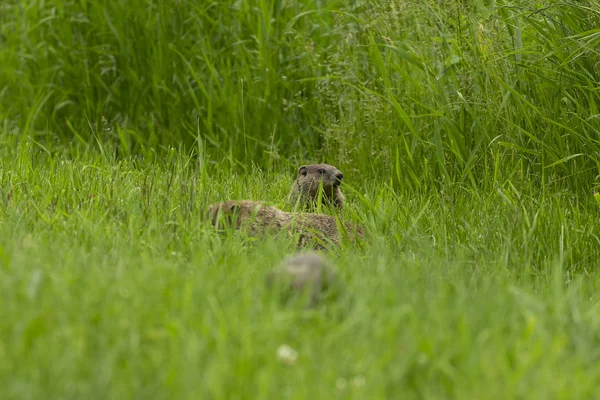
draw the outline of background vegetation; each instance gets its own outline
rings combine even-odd
[[[600,327],[599,309],[600,203],[592,195],[600,186],[600,4],[596,1],[301,1],[7,0],[0,4],[0,289],[0,391],[6,399],[70,398],[392,398],[439,399],[492,398],[598,398]],[[299,163],[325,161],[343,170],[348,204],[340,217],[360,222],[370,234],[364,248],[346,245],[327,254],[339,271],[344,290],[313,310],[282,306],[264,289],[264,274],[294,249],[283,237],[254,240],[241,233],[218,235],[201,221],[208,203],[228,198],[268,200],[286,209],[285,197]],[[296,362],[281,363],[276,350],[285,343],[299,352]]]
[[[599,156],[598,73],[600,12],[597,1],[565,2],[497,1],[417,2],[395,1],[231,1],[211,2],[174,0],[82,1],[8,1],[2,4],[1,88],[0,99],[5,132],[47,140],[116,142],[122,154],[140,153],[147,147],[196,144],[212,160],[227,159],[231,165],[247,170],[251,162],[263,167],[281,167],[280,161],[323,158],[354,174],[388,176],[407,189],[438,182],[487,187],[507,179],[535,176],[537,185],[587,192],[597,180]]]

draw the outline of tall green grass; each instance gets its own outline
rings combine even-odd
[[[536,185],[588,194],[597,185],[599,145],[597,45],[600,13],[597,1],[532,3],[523,1],[416,2],[290,1],[191,2],[146,0],[98,2],[63,0],[54,2],[10,0],[2,5],[2,25],[0,113],[6,134],[28,135],[43,141],[115,142],[121,154],[139,154],[150,148],[199,144],[210,159],[225,160],[236,168],[246,169],[249,162],[268,168],[306,160],[324,159],[349,172],[391,177],[397,183],[412,190],[448,182],[487,189],[507,180],[518,182],[532,176]]]
[[[599,328],[598,276],[600,212],[566,193],[541,196],[537,187],[523,193],[510,184],[484,194],[451,185],[437,196],[392,190],[386,182],[358,181],[361,193],[348,193],[343,218],[360,220],[370,234],[363,250],[349,245],[326,254],[337,269],[341,285],[338,295],[309,310],[282,305],[265,288],[266,274],[293,250],[293,242],[282,237],[248,238],[243,232],[221,235],[201,221],[207,204],[225,198],[271,199],[285,209],[284,199],[292,179],[287,173],[267,173],[257,169],[241,177],[229,173],[226,168],[199,168],[195,156],[175,150],[155,162],[142,158],[114,159],[114,150],[51,154],[32,141],[5,143],[0,150],[0,319],[0,391],[3,399],[108,398],[335,398],[491,398],[564,399],[597,397]],[[277,348],[290,345],[299,355],[290,365],[277,357]]]
[[[84,234],[83,226],[92,230],[85,236],[103,236],[103,229],[122,231],[124,241],[151,243],[159,253],[168,253],[170,248],[180,248],[183,243],[204,243],[206,231],[203,220],[208,204],[225,199],[248,199],[268,202],[285,210],[292,209],[286,199],[294,177],[286,173],[268,173],[255,168],[249,174],[237,175],[219,166],[202,167],[193,154],[172,150],[167,157],[154,161],[138,158],[119,160],[95,151],[51,155],[32,142],[24,145],[16,143],[6,145],[0,160],[2,215],[7,226],[38,233],[65,234],[74,231]],[[345,186],[348,205],[339,216],[363,224],[370,235],[366,251],[374,246],[388,247],[394,251],[419,254],[423,245],[449,259],[457,255],[474,257],[473,263],[501,263],[517,274],[545,274],[550,265],[558,260],[567,272],[589,273],[598,266],[600,255],[600,213],[595,199],[579,200],[571,193],[563,191],[544,196],[541,188],[532,187],[522,191],[509,182],[489,192],[467,190],[457,185],[449,186],[442,191],[414,194],[408,191],[396,190],[384,181],[374,182],[367,178],[354,178]],[[145,240],[144,235],[161,235],[161,239]],[[105,148],[105,154],[114,154],[113,149]]]

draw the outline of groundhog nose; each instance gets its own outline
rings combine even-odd
[[[341,181],[343,180],[343,174],[340,172],[336,174],[335,175],[336,180]]]

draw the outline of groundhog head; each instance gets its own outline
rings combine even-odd
[[[218,227],[222,227],[222,223],[231,223],[232,218],[235,214],[236,208],[234,204],[227,204],[230,202],[221,202],[219,203],[213,204],[208,207],[207,212],[206,219],[210,221],[211,225]]]
[[[322,186],[322,203],[328,204],[332,204],[341,209],[344,202],[344,197],[340,189],[343,178],[342,172],[332,165],[321,164],[302,165],[298,170],[297,177],[288,196],[290,204],[294,208],[299,205],[303,208],[314,206],[320,197],[320,189]]]
[[[304,165],[299,168],[298,173],[298,180],[304,183],[302,185],[310,185],[310,191],[316,191],[321,183],[324,190],[336,188],[342,183],[343,175],[336,167],[325,164],[312,164],[310,165]]]
[[[233,227],[240,228],[242,223],[246,218],[257,214],[262,206],[258,203],[250,201],[235,201],[229,200],[226,201],[210,205],[207,211],[207,219],[210,220],[211,224],[219,229],[227,227]]]

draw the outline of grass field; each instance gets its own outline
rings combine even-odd
[[[593,195],[600,190],[599,43],[600,9],[598,1],[532,3],[523,1],[406,2],[388,1],[276,1],[203,2],[138,0],[95,2],[63,0],[53,2],[8,0],[0,10],[0,399],[264,399],[346,398],[461,399],[600,399],[600,200]],[[326,254],[339,273],[341,289],[313,309],[283,304],[264,287],[266,274],[295,248],[283,237],[250,238],[242,232],[219,234],[202,220],[208,204],[225,199],[266,200],[287,210],[286,196],[299,164],[325,161],[342,169],[347,203],[340,217],[360,223],[369,234],[364,246],[345,243]],[[297,352],[294,361],[277,356],[284,344]]]

